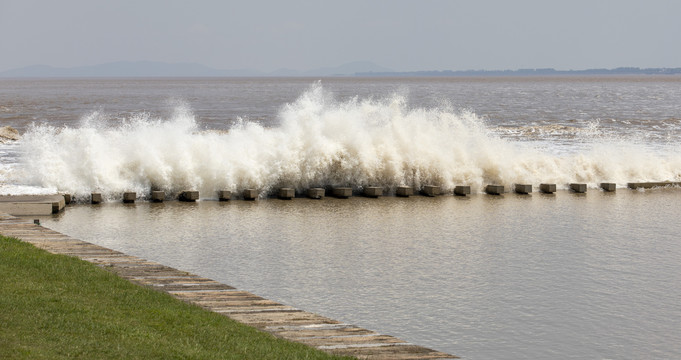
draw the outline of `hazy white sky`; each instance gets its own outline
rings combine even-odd
[[[551,67],[561,69],[610,68],[624,66],[647,67],[681,67],[681,1],[670,0],[568,1],[485,1],[373,0],[313,1],[261,1],[253,0],[227,1],[61,0],[57,1],[0,0],[0,71],[36,64],[69,67],[126,60],[135,61],[194,62],[221,69],[254,69],[269,71],[281,68],[305,70],[357,61],[371,61],[397,71],[424,70],[510,69]]]

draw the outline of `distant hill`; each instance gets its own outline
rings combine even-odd
[[[389,73],[393,70],[366,61],[349,63],[334,67],[328,67],[305,71],[300,71],[288,69],[282,69],[271,72],[264,72],[250,69],[228,70],[215,69],[196,63],[171,63],[144,61],[123,61],[96,65],[67,68],[61,68],[44,65],[36,65],[0,72],[0,77],[9,78],[22,78],[26,77],[41,78],[64,77],[248,77],[271,76],[351,76],[359,72]]]

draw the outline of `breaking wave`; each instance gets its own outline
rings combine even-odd
[[[19,144],[19,161],[9,180],[14,183],[54,191],[67,192],[84,199],[93,191],[100,191],[111,200],[124,191],[134,191],[146,197],[153,188],[175,194],[186,189],[199,189],[202,198],[214,198],[218,190],[226,189],[238,192],[246,188],[258,188],[264,196],[279,187],[295,187],[298,191],[317,186],[351,186],[357,189],[370,185],[392,189],[403,184],[419,189],[423,184],[437,184],[450,191],[456,185],[467,184],[478,190],[488,183],[505,184],[551,182],[562,186],[570,182],[587,182],[591,187],[602,181],[615,182],[621,186],[629,181],[681,181],[681,153],[678,146],[653,149],[641,143],[594,137],[586,150],[566,154],[528,142],[505,139],[498,134],[502,130],[523,137],[554,135],[577,136],[583,130],[561,126],[494,129],[474,113],[445,106],[437,108],[411,108],[403,97],[397,95],[381,99],[355,99],[339,102],[319,84],[315,84],[294,102],[283,106],[278,115],[278,126],[268,128],[242,119],[227,131],[201,131],[190,108],[180,104],[171,117],[163,120],[142,112],[113,126],[105,113],[94,112],[83,118],[79,127],[55,127],[43,124],[29,127]]]

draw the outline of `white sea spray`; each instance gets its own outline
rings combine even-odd
[[[105,112],[97,111],[85,116],[77,127],[56,127],[42,124],[30,126],[19,143],[20,158],[11,180],[19,185],[66,192],[82,198],[94,191],[100,191],[111,200],[124,191],[134,191],[146,197],[153,188],[175,194],[186,189],[199,189],[202,198],[214,198],[218,190],[226,189],[238,192],[247,188],[257,188],[263,196],[280,187],[293,187],[300,191],[313,186],[382,186],[389,190],[401,185],[411,186],[417,189],[426,184],[435,184],[448,191],[461,184],[471,185],[475,191],[481,191],[485,184],[554,183],[563,188],[570,182],[584,182],[595,188],[600,181],[617,182],[621,187],[629,181],[681,181],[681,153],[675,145],[653,149],[643,143],[603,137],[597,123],[581,132],[559,127],[571,137],[578,133],[587,146],[575,153],[556,152],[550,147],[538,147],[533,142],[504,139],[480,117],[469,111],[457,110],[445,105],[435,108],[411,108],[403,96],[338,101],[318,83],[302,94],[296,101],[283,106],[278,115],[278,126],[266,128],[255,122],[241,120],[226,132],[202,131],[189,107],[181,104],[176,107],[173,115],[166,119],[153,118],[150,114],[140,113],[113,125]],[[529,130],[529,137],[537,137],[537,131]]]

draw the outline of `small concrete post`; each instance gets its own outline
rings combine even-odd
[[[504,186],[502,185],[488,185],[485,187],[485,191],[487,194],[494,195],[501,195],[504,191]]]
[[[221,201],[227,201],[231,199],[231,195],[232,195],[230,190],[221,190],[219,191],[218,192],[218,200]]]
[[[325,189],[323,188],[310,188],[309,190],[308,188],[307,195],[308,197],[314,199],[321,199],[324,197],[325,193]]]
[[[615,192],[616,190],[616,184],[614,183],[601,183],[600,186],[600,188],[606,192]]]
[[[333,195],[338,198],[346,199],[352,196],[352,188],[348,187],[335,187],[337,188],[333,188]]]
[[[471,192],[470,186],[455,186],[454,191],[454,195],[457,196],[465,196],[470,194]]]
[[[72,199],[72,198],[71,194],[63,194],[65,203],[67,205],[71,203]]]
[[[187,191],[182,191],[179,197],[179,200],[185,202],[194,202],[198,200],[199,198],[199,192],[194,190],[185,190]]]
[[[587,189],[586,184],[580,183],[570,183],[569,185],[570,189],[576,193],[586,193]]]
[[[255,200],[258,196],[258,191],[255,189],[244,189],[242,193],[244,200]]]
[[[515,184],[515,188],[514,189],[516,193],[521,194],[528,194],[532,192],[532,185],[530,184]]]
[[[544,183],[540,184],[540,190],[542,193],[551,194],[556,192],[556,184],[549,184]]]
[[[100,204],[102,201],[102,194],[100,193],[91,193],[91,203],[94,204]]]
[[[124,192],[123,195],[123,202],[126,203],[134,203],[136,198],[136,192]]]
[[[281,199],[286,200],[290,200],[294,198],[295,196],[295,189],[291,188],[280,188],[279,191],[278,197]]]
[[[412,195],[413,195],[413,188],[406,186],[398,186],[396,189],[396,196],[401,197],[408,197]]]
[[[163,202],[165,198],[165,192],[163,191],[152,191],[151,194],[151,198],[152,202]]]
[[[383,195],[383,188],[381,187],[365,187],[363,191],[364,195],[368,197],[374,198],[378,198],[378,197]]]
[[[424,195],[432,197],[436,196],[440,194],[440,188],[439,186],[431,185],[424,185],[421,191]]]

